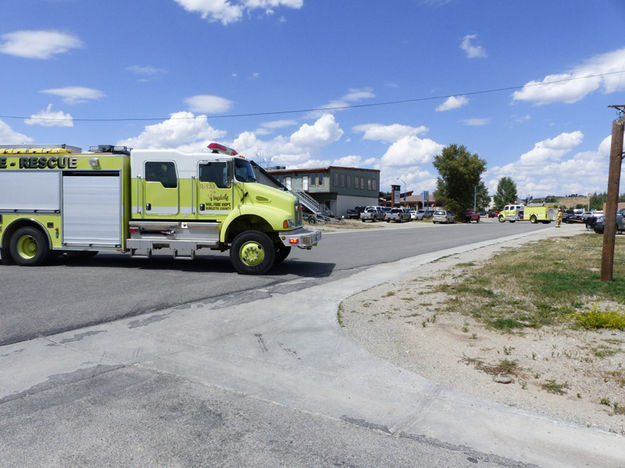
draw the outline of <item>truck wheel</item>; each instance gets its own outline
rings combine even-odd
[[[499,215],[498,220],[500,223],[504,223],[505,221],[505,217],[503,215]]]
[[[17,230],[10,240],[9,251],[10,255],[15,263],[26,266],[33,266],[43,264],[48,257],[49,253],[49,248],[46,236],[37,228],[27,226]]]
[[[281,263],[287,258],[290,253],[292,248],[290,246],[286,246],[282,244],[276,244],[275,247],[275,258],[274,265],[277,265]]]
[[[537,217],[534,215],[533,214],[530,218],[530,222],[533,224],[537,224]]]
[[[233,241],[230,250],[230,255],[231,263],[237,271],[242,274],[263,274],[269,271],[274,264],[276,254],[274,244],[267,234],[257,231],[246,231],[237,235]]]

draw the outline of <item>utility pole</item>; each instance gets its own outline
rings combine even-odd
[[[477,197],[477,191],[478,185],[474,186],[474,199],[473,210],[474,212],[477,211],[477,207],[476,203]]]
[[[625,110],[625,105],[612,105],[611,107],[617,109],[619,113],[619,118],[613,121],[607,192],[606,208],[604,215],[604,231],[601,270],[601,281],[612,281],[613,277],[613,270],[616,228],[616,215],[618,203],[621,166],[623,155],[623,145],[624,123],[623,117]]]

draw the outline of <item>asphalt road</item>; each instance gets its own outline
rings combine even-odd
[[[270,276],[252,277],[235,275],[224,256],[209,257],[195,262],[141,261],[119,256],[97,256],[95,261],[62,263],[40,268],[0,267],[0,331],[8,322],[19,332],[20,323],[34,334],[51,333],[50,321],[67,320],[73,329],[66,333],[0,346],[0,458],[3,466],[449,466],[613,466],[625,456],[621,439],[611,434],[571,426],[460,394],[373,356],[353,342],[336,323],[336,308],[344,297],[384,281],[396,279],[441,256],[476,247],[461,245],[542,228],[528,225],[481,224],[400,228],[328,234],[313,252],[297,252]],[[411,256],[410,260],[365,269],[367,265]],[[138,314],[152,309],[156,312],[113,322],[116,316]],[[86,315],[99,325],[82,329]],[[160,311],[167,303],[176,307]]]
[[[201,256],[194,261],[174,260],[170,258],[135,259],[125,255],[100,254],[91,260],[67,259],[42,267],[24,267],[0,264],[0,345],[8,344],[163,309],[189,303],[222,301],[223,305],[256,300],[286,287],[301,289],[329,281],[336,281],[366,267],[453,247],[520,233],[554,227],[524,223],[480,223],[448,225],[424,225],[325,233],[319,246],[309,251],[295,249],[284,263],[265,276],[246,276],[235,273],[230,264],[227,253],[211,253]]]

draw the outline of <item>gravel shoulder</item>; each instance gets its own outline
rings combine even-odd
[[[402,280],[383,284],[348,298],[339,307],[340,322],[350,337],[366,349],[396,365],[454,389],[572,423],[599,428],[625,436],[625,332],[616,330],[575,330],[565,326],[523,330],[523,334],[509,334],[488,328],[471,317],[456,313],[443,311],[442,305],[449,299],[444,293],[436,292],[437,285],[454,280],[470,268],[478,268],[503,249],[520,246],[535,239],[522,238],[509,243],[493,245],[438,260],[426,265],[413,275]],[[546,231],[549,237],[582,234],[584,229],[572,228]],[[513,369],[504,369],[511,362],[515,362]]]

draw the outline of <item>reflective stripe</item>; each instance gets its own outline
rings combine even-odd
[[[178,213],[185,214],[213,215],[227,215],[231,213],[231,210],[211,210],[199,211],[197,214],[192,207],[181,207],[179,211],[176,207],[161,207],[153,206],[151,210],[146,210],[145,213],[146,215],[163,213],[164,214],[174,214]],[[141,214],[142,212],[141,207],[138,208],[133,206],[132,211],[133,214]]]

